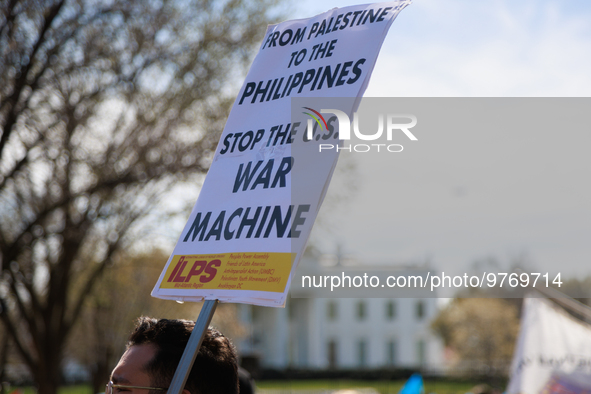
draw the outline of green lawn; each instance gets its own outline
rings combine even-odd
[[[382,394],[396,394],[404,384],[405,380],[394,381],[338,380],[283,380],[281,381],[257,381],[256,386],[261,389],[273,389],[284,390],[288,392],[292,390],[336,389],[357,388],[373,388]],[[425,380],[425,393],[448,394],[464,394],[477,384],[473,382],[433,381]],[[70,386],[64,387],[59,390],[59,394],[93,394],[89,386],[81,385],[79,386]],[[35,394],[35,390],[29,387],[23,389],[23,394]]]
[[[256,381],[256,387],[263,389],[296,390],[331,389],[362,388],[373,388],[382,394],[393,394],[398,393],[406,380],[395,381],[337,380],[292,380],[290,381]],[[436,381],[427,381],[425,383],[425,393],[448,394],[464,394],[474,387],[476,383],[464,382]]]
[[[77,386],[69,386],[63,387],[59,389],[58,394],[94,394],[91,390],[90,386],[84,385],[79,385]],[[36,390],[30,387],[21,388],[23,394],[36,394]],[[9,390],[17,390],[14,387]]]

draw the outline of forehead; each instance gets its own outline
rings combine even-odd
[[[145,367],[149,361],[153,359],[156,349],[152,344],[132,345],[123,355],[111,375],[111,380],[116,384],[124,384],[145,386],[149,386],[151,381],[150,377],[145,370]]]

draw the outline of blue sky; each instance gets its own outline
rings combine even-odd
[[[591,89],[591,2],[567,0],[566,1],[524,0],[518,1],[416,0],[402,11],[392,26],[383,46],[366,96],[444,96],[497,96],[549,96],[558,97],[589,96]],[[309,17],[332,8],[361,3],[357,1],[304,0],[298,3],[294,17]]]
[[[439,156],[439,174],[418,168],[406,182],[413,190],[397,191],[398,205],[416,208],[394,210],[389,218],[383,207],[352,213],[378,191],[385,177],[371,161],[354,157],[357,191],[347,201],[329,211],[333,218],[324,218],[312,237],[326,251],[335,251],[337,242],[343,244],[345,252],[372,261],[407,262],[429,259],[437,268],[465,270],[475,261],[493,257],[504,263],[526,255],[529,266],[544,270],[561,270],[568,276],[590,274],[591,204],[591,160],[581,147],[591,145],[590,133],[575,135],[561,135],[562,130],[557,130],[556,138],[550,135],[539,136],[533,131],[525,131],[519,138],[524,148],[496,170],[477,166],[461,166],[451,157]],[[365,97],[589,97],[591,93],[591,3],[582,1],[516,1],[416,0],[402,11],[392,26],[383,46]],[[449,210],[453,193],[464,194],[464,205],[458,205],[458,210],[472,209],[472,216],[488,224],[475,232],[469,219],[460,226],[445,219],[444,207]],[[305,1],[300,2],[294,18],[310,17],[329,9],[359,3],[350,1]],[[518,173],[509,169],[528,162],[556,166],[552,185],[542,172],[536,173],[524,184]],[[483,170],[499,181],[498,188],[479,194],[482,190],[472,186]],[[487,201],[504,201],[508,193],[514,193],[520,204],[505,203],[486,208]],[[384,237],[376,238],[359,229],[380,228]],[[350,221],[334,219],[334,212],[350,212]],[[411,231],[403,231],[379,222],[398,223]],[[527,148],[528,142],[540,144],[537,151]],[[534,203],[541,192],[545,195],[539,204]],[[419,204],[431,206],[428,211],[419,209]],[[390,173],[403,170],[391,165]],[[462,148],[467,151],[473,148],[469,143]],[[334,187],[332,192],[348,194]],[[565,143],[554,148],[552,143]]]

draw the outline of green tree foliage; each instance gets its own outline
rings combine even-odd
[[[483,375],[491,377],[506,376],[512,357],[515,344],[519,329],[519,319],[516,306],[502,299],[492,298],[456,298],[441,311],[432,323],[433,330],[443,339],[445,344],[455,355],[455,363],[456,371],[461,374],[478,375]]]
[[[106,268],[112,265],[121,251],[130,249],[139,241],[147,245],[167,201],[177,182],[198,182],[196,176],[206,171],[229,108],[236,82],[243,74],[253,48],[261,41],[263,30],[270,20],[267,11],[273,0],[0,0],[0,318],[18,353],[30,369],[42,394],[55,394],[60,380],[60,366],[66,341],[85,306],[87,298]]]

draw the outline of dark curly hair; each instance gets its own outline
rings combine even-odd
[[[134,330],[129,337],[127,348],[135,345],[152,344],[157,348],[154,358],[146,364],[146,370],[151,376],[151,384],[155,387],[169,387],[176,369],[179,363],[195,323],[191,321],[183,320],[156,319],[143,316],[138,319]],[[238,394],[238,383],[237,360],[236,352],[230,340],[217,330],[210,327],[207,331],[184,388],[192,394]]]

